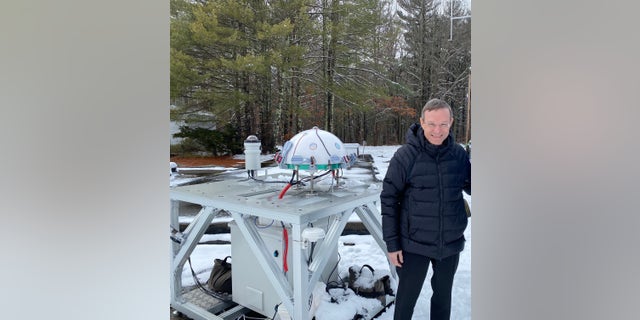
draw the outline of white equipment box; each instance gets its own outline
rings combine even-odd
[[[275,306],[282,302],[270,281],[266,273],[260,266],[258,260],[251,250],[248,243],[238,228],[236,222],[229,222],[231,232],[232,254],[232,283],[233,301],[265,316],[270,317],[274,314]],[[283,271],[283,253],[287,251],[287,265],[292,266],[292,250],[286,250],[281,225],[274,223],[271,227],[258,229],[258,231],[265,245],[265,250],[271,253],[272,258],[279,268]],[[338,258],[337,247],[335,247],[319,280],[325,283],[336,280],[338,275]],[[288,282],[292,283],[292,267],[286,274]],[[289,246],[293,242],[290,234],[288,240]],[[323,227],[316,224],[315,227]],[[289,235],[292,230],[288,230]],[[315,245],[320,245],[320,241]]]

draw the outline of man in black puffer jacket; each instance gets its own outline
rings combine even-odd
[[[431,320],[449,319],[451,310],[451,294],[454,275],[457,269],[460,253],[464,247],[465,239],[463,234],[468,223],[462,191],[471,194],[471,167],[468,154],[449,134],[453,120],[451,107],[444,101],[432,98],[424,107],[420,119],[420,124],[416,123],[409,128],[406,138],[406,144],[399,148],[391,160],[384,180],[381,195],[381,205],[383,236],[386,243],[389,261],[396,266],[399,276],[399,283],[396,296],[394,320],[410,320],[430,263],[434,272],[431,282],[433,293],[431,300],[430,316]]]

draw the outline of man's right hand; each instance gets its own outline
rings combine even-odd
[[[400,251],[389,252],[388,255],[389,260],[394,266],[398,267],[402,267],[403,259],[402,250],[398,250]]]

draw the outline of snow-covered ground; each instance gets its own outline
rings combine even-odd
[[[389,274],[389,267],[384,254],[370,235],[348,235],[340,237],[338,248],[340,256],[338,270],[341,278],[347,278],[349,266],[359,267],[365,264],[370,264],[376,271],[376,276],[380,275]],[[320,301],[315,313],[317,320],[352,320],[355,313],[371,316],[368,312],[381,304],[377,299],[368,299],[355,295],[353,291],[339,292],[338,303],[330,303],[331,296],[323,290],[318,290],[314,301]],[[465,249],[461,254],[458,270],[454,282],[451,320],[462,320],[471,319],[471,219],[465,234],[467,241]],[[223,258],[231,254],[231,245],[220,244],[214,245],[197,245],[191,256],[191,262],[200,282],[206,282],[212,267],[213,258]],[[364,150],[360,146],[360,153],[371,154],[374,160],[374,165],[378,170],[377,178],[381,181],[386,173],[389,161],[399,146],[367,146]],[[430,269],[415,309],[413,319],[428,319],[431,293],[429,282],[432,273]],[[347,182],[357,184],[370,183],[372,188],[380,188],[380,183],[373,182],[370,171],[360,168],[354,168],[345,171],[345,176],[349,178]],[[204,235],[201,242],[216,240],[230,241],[230,234],[218,234],[214,235]],[[185,266],[182,275],[183,285],[187,286],[195,284],[188,266]],[[171,177],[171,186],[179,185],[188,181],[192,178],[175,175]],[[394,304],[376,319],[384,320],[393,319]],[[284,179],[290,177],[290,171],[273,168],[269,168],[268,173],[275,173],[282,172]],[[193,217],[187,216],[180,216],[180,222],[187,222]],[[471,207],[471,196],[464,195]],[[219,218],[220,222],[232,220],[223,217]],[[353,214],[350,220],[358,220],[357,215]],[[242,171],[236,175],[246,176],[246,172]],[[391,282],[394,287],[398,284]],[[317,185],[322,186],[322,182]]]

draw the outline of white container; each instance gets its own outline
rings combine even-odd
[[[260,170],[261,166],[260,156],[261,142],[255,135],[251,135],[244,141],[244,145],[245,151],[244,149],[245,159],[245,170]]]

